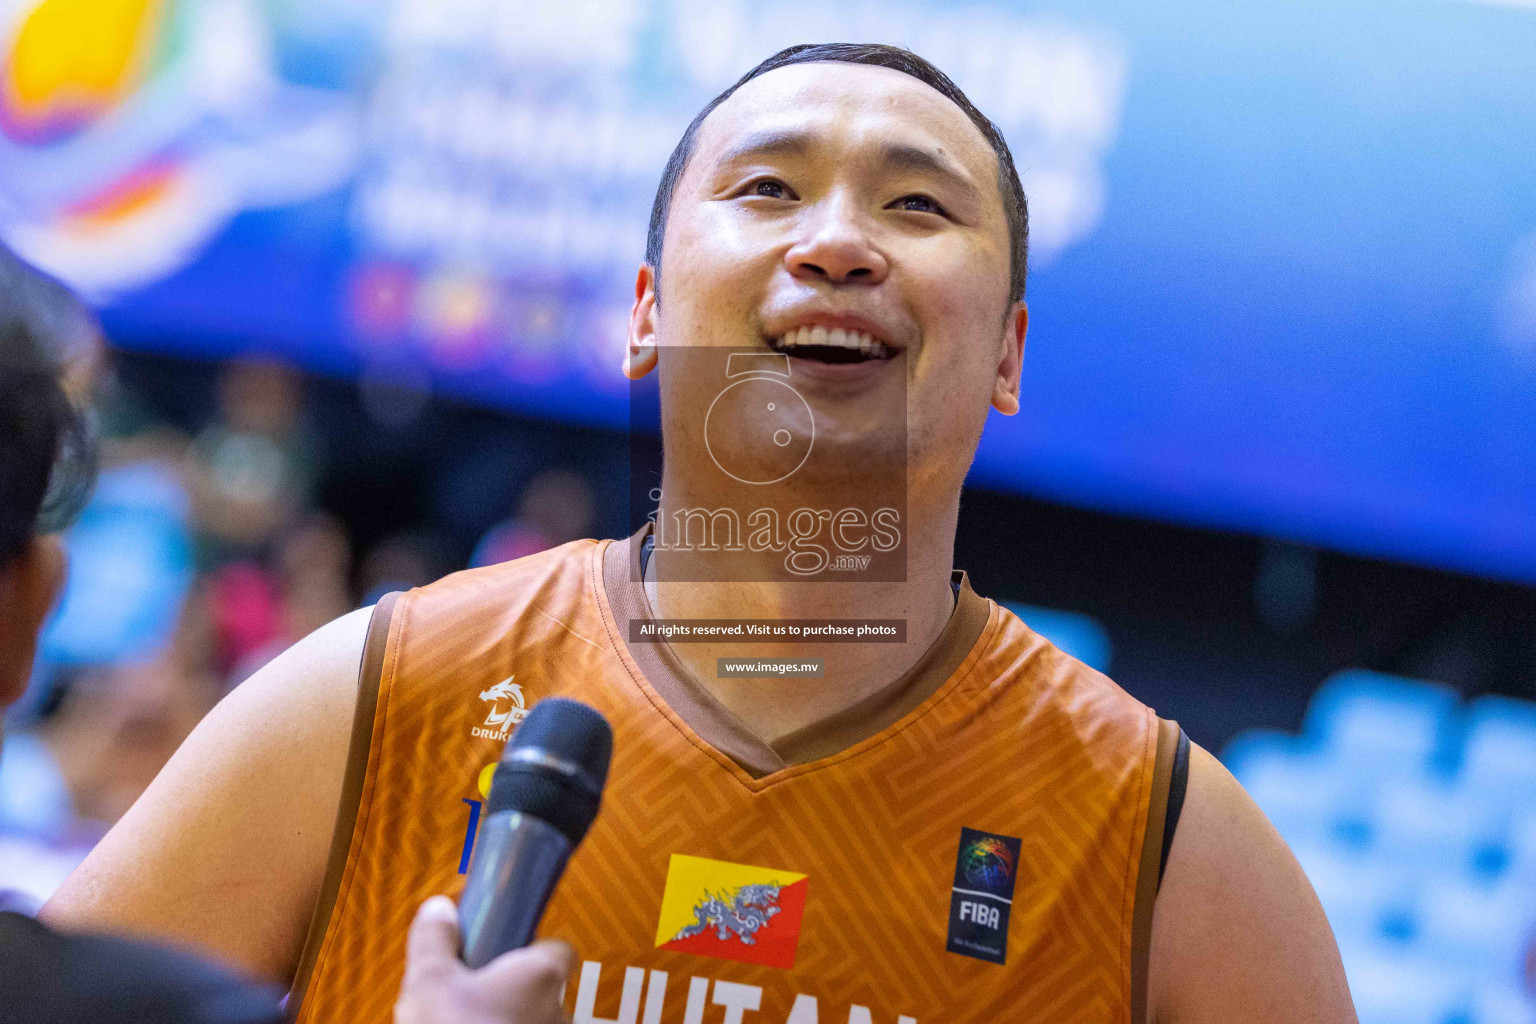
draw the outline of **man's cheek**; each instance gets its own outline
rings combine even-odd
[[[711,203],[706,215],[693,221],[688,232],[690,251],[707,257],[712,272],[724,276],[732,276],[747,270],[752,263],[772,254],[783,242],[785,227],[783,223],[750,217],[728,203]]]

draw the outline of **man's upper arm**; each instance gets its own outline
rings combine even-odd
[[[1207,751],[1192,745],[1186,797],[1154,910],[1149,984],[1152,1015],[1157,1024],[1240,1024],[1277,1021],[1352,1024],[1356,1020],[1336,943],[1321,906],[1299,865],[1277,832],[1232,776]]]
[[[133,933],[215,955],[259,977],[287,984],[293,975],[323,876],[346,766],[359,667],[372,609],[361,609],[320,628],[236,688],[198,726],[140,798],[45,906],[41,917],[62,929]]]

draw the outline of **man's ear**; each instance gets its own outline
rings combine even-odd
[[[64,549],[56,537],[35,537],[10,564],[0,569],[0,607],[5,611],[0,616],[0,712],[20,697],[30,679],[39,632],[64,583],[67,562]]]
[[[1012,305],[1005,320],[991,403],[994,408],[1004,415],[1014,415],[1020,410],[1019,394],[1023,355],[1028,324],[1028,306],[1021,300]]]
[[[635,298],[630,317],[626,349],[622,371],[627,378],[638,381],[655,367],[657,360],[656,341],[659,312],[655,270],[648,264],[642,263],[638,271],[635,289]]]

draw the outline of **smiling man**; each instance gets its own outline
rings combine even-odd
[[[1280,838],[1218,762],[1105,678],[1058,651],[1005,609],[975,594],[951,563],[961,487],[989,410],[1015,413],[1025,332],[1026,202],[1003,138],[944,75],[907,51],[879,46],[792,47],[759,66],[700,113],[676,149],[657,194],[647,258],[638,275],[625,374],[657,377],[665,459],[655,520],[627,541],[587,541],[452,577],[336,621],[282,656],[219,707],[47,909],[56,922],[128,929],[200,946],[295,987],[301,1021],[383,1022],[401,972],[406,921],[424,898],[460,889],[481,806],[477,780],[530,704],[551,694],[585,699],[613,721],[617,742],[604,808],[549,906],[544,932],[569,940],[585,962],[573,994],[576,1021],[813,1024],[967,1021],[1206,1022],[1354,1020],[1338,954],[1316,897]],[[880,642],[835,642],[825,628],[878,630]],[[771,658],[793,658],[806,678],[774,678]],[[659,642],[652,621],[698,630]]]

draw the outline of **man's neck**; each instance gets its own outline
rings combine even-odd
[[[885,582],[665,582],[667,551],[658,548],[645,575],[645,591],[657,617],[668,619],[895,619],[907,622],[904,643],[691,643],[674,645],[674,655],[706,689],[767,744],[836,714],[889,685],[911,669],[937,639],[955,608],[952,588],[953,542],[959,505],[957,501],[934,510],[911,509],[902,537],[906,550],[905,580]],[[720,658],[822,658],[825,677],[817,679],[721,679],[716,669]],[[669,512],[665,500],[657,516]]]

